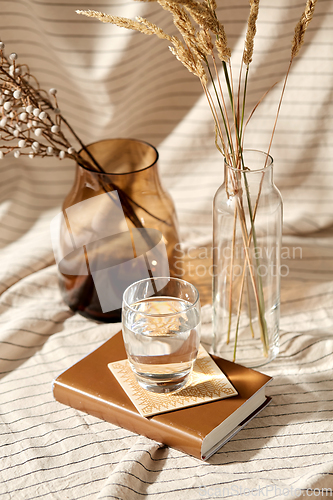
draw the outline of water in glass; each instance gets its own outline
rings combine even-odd
[[[178,389],[186,383],[197,355],[200,338],[200,311],[195,307],[191,307],[191,303],[183,299],[172,297],[160,297],[156,296],[143,299],[131,304],[131,310],[127,311],[126,319],[123,323],[123,334],[129,362],[140,385],[149,390],[156,392],[170,392]]]

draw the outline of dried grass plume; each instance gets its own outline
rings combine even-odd
[[[224,26],[219,20],[216,12],[217,4],[216,0],[137,0],[141,2],[155,2],[172,15],[174,24],[181,37],[171,36],[154,24],[143,18],[139,17],[135,21],[102,13],[94,10],[78,10],[77,13],[122,27],[138,31],[148,35],[155,35],[170,42],[169,48],[173,55],[192,73],[199,77],[207,98],[222,147],[224,156],[235,155],[236,161],[239,156],[238,152],[242,147],[245,129],[249,121],[262,99],[257,104],[249,114],[249,118],[246,122],[244,118],[249,68],[254,52],[254,42],[256,34],[260,0],[249,0],[250,7],[244,44],[242,62],[246,67],[245,78],[242,82],[242,64],[240,68],[240,74],[237,92],[234,86],[231,63],[231,51],[228,45],[227,35]],[[314,14],[315,6],[318,0],[306,0],[305,10],[296,26],[291,49],[291,57],[279,103],[268,152],[271,146],[291,64],[298,53],[304,41],[304,35]],[[216,66],[215,51],[221,62],[229,99],[229,110],[224,95],[220,72]],[[209,91],[207,74],[212,84],[213,91]],[[234,128],[234,135],[230,132]]]
[[[249,65],[252,61],[253,54],[254,48],[254,40],[256,33],[256,24],[259,12],[259,0],[250,0],[250,12],[248,20],[248,26],[245,41],[244,52],[243,57],[243,61],[245,65]]]
[[[295,28],[295,32],[292,44],[291,59],[295,58],[299,52],[300,49],[303,44],[304,40],[304,36],[309,24],[313,17],[315,6],[318,0],[307,0],[306,6],[304,11],[298,23]]]

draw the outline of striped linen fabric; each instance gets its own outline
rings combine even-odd
[[[291,498],[329,495],[333,484],[332,426],[333,414],[333,231],[333,51],[333,1],[319,0],[302,49],[292,68],[272,150],[275,163],[275,180],[284,198],[284,272],[281,301],[281,349],[278,358],[262,370],[275,378],[266,391],[273,397],[272,404],[206,463],[53,401],[52,379],[119,330],[119,324],[100,325],[72,313],[61,299],[48,229],[73,181],[74,164],[67,160],[5,157],[0,163],[0,478],[0,499],[140,499],[259,498]],[[205,247],[211,243],[212,196],[224,179],[221,156],[215,149],[211,118],[198,81],[179,64],[162,41],[76,15],[75,9],[91,8],[126,17],[144,16],[173,33],[171,18],[154,2],[145,3],[128,0],[106,0],[98,2],[35,0],[0,0],[0,35],[6,46],[6,53],[17,52],[20,62],[27,63],[43,88],[57,87],[60,108],[85,143],[111,137],[133,137],[153,143],[160,152],[160,174],[176,205],[184,248]],[[246,147],[267,150],[282,85],[281,81],[287,69],[294,27],[304,7],[306,0],[262,0],[249,83],[248,110],[256,103],[267,89],[277,82],[255,114],[247,132]],[[217,0],[219,17],[225,25],[237,74],[249,9],[248,0]],[[208,304],[203,325],[203,340],[208,342],[211,328]]]

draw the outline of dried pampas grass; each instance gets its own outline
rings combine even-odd
[[[296,57],[304,41],[304,36],[307,29],[313,17],[314,13],[315,6],[318,0],[307,0],[306,6],[304,11],[300,19],[295,28],[295,32],[292,44],[291,57],[292,59]]]
[[[77,10],[78,14],[96,18],[103,22],[109,23],[149,35],[154,35],[169,42],[170,51],[188,70],[199,78],[206,94],[220,141],[223,154],[233,163],[238,165],[244,137],[244,130],[249,120],[245,121],[245,106],[249,69],[254,53],[254,43],[257,27],[260,0],[249,0],[250,8],[247,24],[242,61],[247,70],[242,84],[242,64],[238,84],[238,92],[235,94],[230,61],[231,54],[224,25],[219,21],[216,11],[216,0],[137,0],[143,2],[154,2],[172,14],[174,23],[179,33],[181,38],[169,35],[163,30],[146,19],[139,17],[135,20],[109,15],[93,10]],[[290,64],[283,87],[268,151],[270,150],[291,64],[293,60],[298,54],[304,41],[304,36],[314,13],[315,6],[318,0],[307,0],[304,11],[295,28],[295,33],[292,43]],[[220,72],[217,67],[215,53],[221,62],[229,99],[229,111],[223,93],[223,87],[220,80]],[[213,95],[208,87],[209,79],[213,85]],[[248,114],[251,118],[258,105]],[[233,128],[235,132],[235,138],[230,134]]]

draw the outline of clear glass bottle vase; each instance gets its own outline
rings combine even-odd
[[[216,193],[214,200],[213,239],[213,262],[214,266],[213,291],[213,352],[222,357],[250,367],[258,367],[274,359],[279,351],[280,281],[281,267],[280,263],[282,226],[282,198],[273,181],[273,159],[264,152],[253,150],[244,150],[240,168],[235,168],[225,161],[225,181]]]

